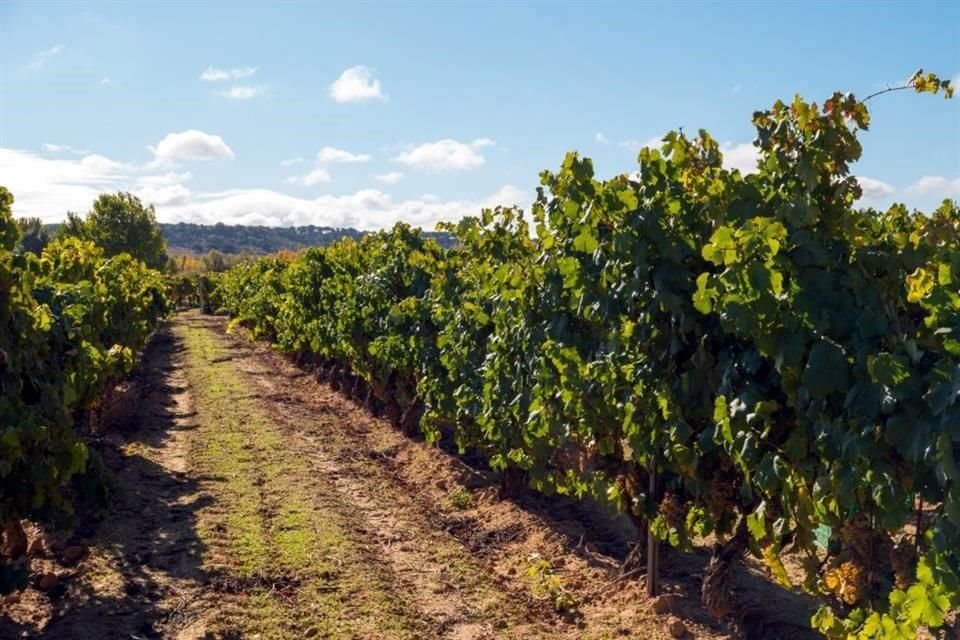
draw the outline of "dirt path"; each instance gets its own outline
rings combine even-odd
[[[61,584],[45,592],[34,589],[1,601],[0,637],[101,638],[574,638],[668,638],[670,617],[654,613],[638,582],[615,580],[624,540],[613,524],[594,519],[579,509],[528,497],[516,502],[498,500],[493,476],[427,444],[406,439],[265,346],[225,332],[225,319],[185,312],[155,338],[142,368],[104,422],[110,427],[99,446],[117,479],[117,494],[97,530],[72,534],[90,550],[75,567],[63,566],[63,541],[51,541],[36,567],[59,575]],[[696,638],[726,637],[696,607],[697,574],[704,558],[676,557],[666,577],[674,612]]]

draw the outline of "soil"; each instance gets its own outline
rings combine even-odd
[[[480,462],[404,436],[263,343],[251,342],[242,330],[228,335],[224,318],[184,311],[155,335],[137,372],[117,390],[93,441],[116,480],[108,511],[62,534],[31,534],[33,587],[0,600],[0,638],[313,638],[536,639],[671,638],[679,620],[690,638],[730,638],[699,606],[699,585],[709,556],[704,548],[691,554],[661,551],[663,595],[657,605],[646,596],[642,575],[620,576],[634,533],[627,522],[590,505],[529,494],[505,500],[498,491],[498,478]],[[811,601],[772,584],[757,566],[751,564],[736,577],[738,595],[762,612],[763,628],[751,633],[761,638],[808,638]]]

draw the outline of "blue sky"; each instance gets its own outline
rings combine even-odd
[[[0,182],[15,192],[15,213],[59,221],[68,210],[85,211],[99,190],[132,190],[156,205],[160,220],[262,224],[320,224],[379,228],[400,220],[431,227],[438,219],[454,219],[499,202],[529,204],[544,168],[556,168],[568,149],[593,157],[601,177],[635,170],[638,147],[681,125],[688,131],[704,128],[726,145],[729,165],[750,168],[753,111],[797,94],[820,101],[836,88],[864,95],[907,77],[919,66],[960,82],[960,2],[848,3],[388,3],[0,3]],[[863,134],[864,158],[855,169],[869,196],[864,202],[882,207],[895,200],[928,210],[944,197],[960,197],[960,101],[901,92],[872,101],[872,131]]]

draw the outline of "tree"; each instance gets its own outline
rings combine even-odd
[[[114,194],[101,194],[93,204],[92,208],[83,221],[75,214],[68,214],[68,220],[60,229],[59,236],[74,236],[91,240],[103,249],[108,257],[126,252],[154,269],[163,269],[167,266],[166,246],[156,219],[153,204],[146,208],[137,197],[127,191]]]
[[[39,255],[52,238],[50,234],[44,226],[42,222],[39,218],[19,218],[18,223],[21,234],[20,240],[15,252],[20,254],[27,253],[33,253]]]
[[[227,264],[224,255],[219,251],[211,249],[203,258],[203,263],[207,271],[218,272],[222,272],[227,270]]]
[[[78,214],[74,212],[67,212],[67,220],[58,226],[56,233],[57,239],[61,238],[74,237],[82,239],[88,239],[88,231],[83,218]]]

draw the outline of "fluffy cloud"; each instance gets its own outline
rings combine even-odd
[[[13,193],[15,200],[13,211],[16,216],[38,217],[47,222],[62,221],[67,211],[85,211],[101,192],[120,188],[128,184],[126,165],[98,156],[88,156],[81,159],[56,159],[24,151],[0,148],[0,173],[3,177],[3,184]]]
[[[50,48],[39,52],[34,55],[31,61],[27,66],[28,69],[33,70],[38,70],[44,67],[48,61],[59,54],[65,49],[65,45],[61,44],[58,44]]]
[[[355,66],[345,70],[330,87],[330,95],[336,102],[340,103],[375,100],[386,101],[386,96],[382,93],[380,81],[374,77],[372,70],[364,66]]]
[[[531,196],[527,192],[512,185],[503,185],[496,193],[480,201],[483,207],[510,206],[524,206],[529,205],[532,200]]]
[[[191,172],[154,174],[143,173],[151,166],[119,162],[98,154],[87,155],[78,159],[56,159],[23,151],[0,148],[0,175],[4,175],[4,183],[15,196],[14,213],[18,216],[38,217],[47,222],[62,221],[67,211],[85,212],[100,193],[111,191],[130,191],[147,203],[160,207],[185,205],[191,200],[192,192],[182,184],[192,178]],[[49,145],[57,148],[64,145]]]
[[[243,189],[201,194],[190,204],[160,209],[157,214],[164,221],[193,221],[208,224],[217,223],[285,226],[310,224],[337,227],[348,226],[366,230],[386,228],[401,220],[425,228],[433,228],[437,222],[444,220],[456,221],[466,215],[475,215],[484,207],[500,204],[529,204],[526,193],[510,185],[506,185],[490,196],[476,201],[465,200],[445,201],[424,197],[398,201],[388,194],[375,189],[364,189],[351,194],[339,195],[324,195],[314,199],[303,199],[266,189]]]
[[[388,173],[376,175],[374,176],[376,180],[388,184],[395,184],[399,182],[405,175],[401,172],[388,172]]]
[[[255,66],[238,67],[230,69],[223,69],[210,66],[200,75],[200,80],[211,82],[230,80],[234,80],[246,78],[253,76],[259,68]]]
[[[924,176],[917,181],[906,188],[906,193],[913,195],[930,196],[940,198],[960,198],[960,176],[952,179],[940,176]]]
[[[888,198],[895,193],[895,188],[891,185],[882,181],[864,176],[857,176],[856,179],[863,193],[862,199],[867,200],[875,200],[884,198]]]
[[[611,142],[603,132],[597,132],[595,135],[595,141],[601,144],[608,144]]]
[[[188,130],[183,132],[169,134],[154,147],[149,147],[158,159],[167,159],[171,160],[186,159],[234,158],[234,154],[220,136],[211,134],[196,130]]]
[[[332,179],[328,171],[323,168],[317,168],[302,176],[292,176],[287,178],[286,181],[289,184],[296,184],[304,186],[312,186],[321,183],[328,183],[332,181]]]
[[[148,165],[135,165],[119,162],[100,156],[90,156],[80,159],[56,159],[36,153],[0,148],[0,174],[15,196],[14,213],[19,216],[36,216],[48,222],[63,220],[67,211],[85,211],[102,191],[130,190],[145,201],[156,205],[159,219],[166,222],[191,221],[206,223],[281,225],[299,225],[312,224],[339,227],[351,226],[363,229],[387,228],[399,220],[431,229],[440,220],[456,221],[465,215],[476,215],[482,208],[499,205],[530,204],[530,195],[515,187],[506,185],[489,196],[472,200],[444,200],[431,196],[400,200],[377,189],[363,189],[350,194],[302,198],[269,189],[239,189],[210,193],[195,193],[182,184],[193,178],[189,172],[146,173]],[[312,180],[323,182],[322,167]],[[297,179],[299,185],[307,182],[308,175]]]
[[[54,153],[62,153],[64,152],[79,155],[83,155],[90,154],[88,150],[74,148],[68,145],[64,145],[48,143],[43,143],[42,148],[45,152]]]
[[[316,161],[319,163],[362,163],[370,160],[371,156],[367,154],[355,154],[348,151],[328,146],[324,146],[316,155]]]
[[[759,150],[751,143],[734,144],[730,142],[725,142],[719,147],[723,155],[723,166],[729,170],[738,169],[741,173],[746,174],[755,173],[757,170],[757,163],[759,156]]]
[[[246,100],[266,94],[266,87],[262,86],[256,86],[236,85],[227,90],[219,92],[220,95],[234,100]]]
[[[637,154],[642,148],[650,148],[659,149],[662,143],[662,135],[648,139],[645,142],[634,139],[625,140],[618,143],[618,146]]]
[[[137,169],[132,165],[115,161],[98,154],[93,154],[84,157],[79,161],[82,168],[90,170],[93,174],[119,176]]]
[[[186,205],[190,200],[192,195],[190,190],[180,184],[174,184],[163,186],[145,186],[133,192],[138,197],[146,204],[152,204],[158,207],[175,206]]]
[[[485,158],[476,150],[481,147],[493,145],[494,141],[487,138],[479,138],[468,144],[462,143],[452,139],[445,139],[434,142],[422,144],[395,157],[394,161],[422,170],[438,172],[447,171],[469,170],[482,166],[485,162]]]

